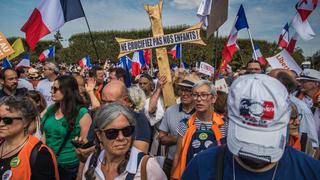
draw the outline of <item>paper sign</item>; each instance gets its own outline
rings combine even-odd
[[[4,35],[0,32],[0,59],[2,59],[14,53],[15,52],[10,45]]]
[[[135,40],[129,39],[116,38],[117,42],[119,43],[120,49],[120,53],[118,58],[119,58],[132,52],[140,50],[147,49],[162,47],[181,43],[193,43],[205,45],[200,36],[200,32],[201,24],[203,23],[200,23],[187,29],[181,32],[171,34],[155,36],[142,39]]]
[[[228,86],[224,78],[221,79],[216,81],[215,82],[215,86],[217,91],[221,91],[227,93],[228,93]]]
[[[210,64],[203,62],[200,63],[199,72],[207,75],[210,76],[213,74],[214,74],[214,69],[215,71],[214,66],[213,68]]]
[[[283,49],[281,52],[276,55],[272,57],[268,58],[267,59],[268,62],[272,68],[272,69],[276,69],[278,68],[292,70],[299,74],[303,71],[302,70],[300,67],[292,57],[287,51],[288,50]]]

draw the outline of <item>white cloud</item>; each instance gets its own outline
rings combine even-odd
[[[197,8],[200,4],[201,0],[173,0],[172,3],[172,5],[178,9],[192,9]]]

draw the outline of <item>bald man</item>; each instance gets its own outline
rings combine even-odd
[[[113,102],[117,102],[128,107],[130,109],[132,103],[130,100],[129,95],[127,89],[125,85],[122,81],[118,80],[112,80],[111,82],[104,87],[101,94],[101,98],[102,104]],[[133,145],[134,146],[145,153],[148,153],[150,140],[151,140],[151,131],[149,123],[147,119],[143,113],[139,113],[135,112],[131,109],[136,121],[135,138]]]

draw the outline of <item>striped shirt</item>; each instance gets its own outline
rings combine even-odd
[[[208,122],[200,121],[197,117],[194,122],[196,127],[199,130],[210,130],[212,125],[212,121]],[[177,127],[177,131],[179,135],[183,137],[185,134],[187,130],[188,126],[186,121],[180,121]],[[222,137],[226,137],[227,135],[228,126],[228,122],[226,121],[225,120],[225,124],[219,128],[222,134]]]

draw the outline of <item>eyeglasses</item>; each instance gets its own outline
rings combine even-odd
[[[58,87],[52,86],[51,90],[52,90],[53,93],[55,93],[60,89]]]
[[[211,96],[211,93],[204,93],[196,94],[198,93],[193,93],[190,95],[194,98],[193,99],[197,100],[199,96],[201,100],[206,100],[207,99],[210,94]]]
[[[123,135],[123,136],[128,137],[129,137],[133,134],[135,127],[133,126],[129,126],[125,127],[121,129],[109,129],[103,130],[107,139],[112,140],[116,139],[119,135],[119,131],[121,131]]]
[[[0,117],[0,123],[2,120],[5,125],[9,125],[13,123],[13,120],[17,119],[18,120],[22,120],[22,117]]]
[[[179,88],[179,91],[182,93],[191,94],[191,88]]]

